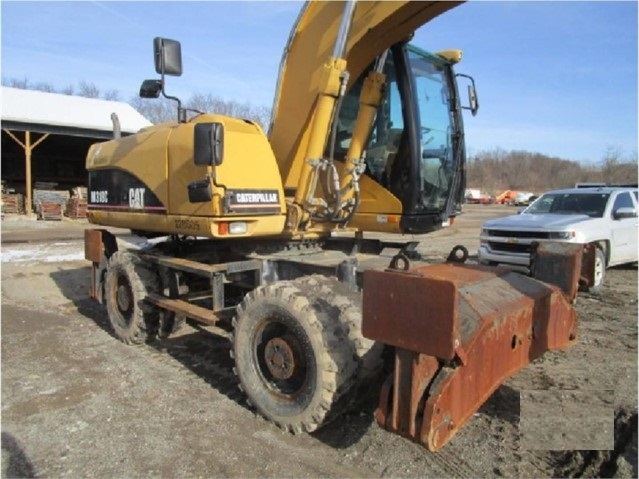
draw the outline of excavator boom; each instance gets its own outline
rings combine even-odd
[[[304,161],[314,116],[317,96],[322,78],[322,71],[334,48],[345,3],[341,1],[327,2],[309,2],[304,6],[292,31],[282,59],[269,132],[269,140],[277,159],[285,187],[293,188],[297,186],[298,179],[293,166]],[[360,1],[355,6],[345,47],[345,58],[351,82],[355,81],[364,70],[377,57],[397,42],[410,38],[417,28],[462,2]]]

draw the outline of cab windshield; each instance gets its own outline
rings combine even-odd
[[[448,72],[450,71],[445,61],[428,53],[411,48],[408,53],[409,60],[414,79],[416,101],[418,106],[420,125],[420,134],[421,160],[420,164],[423,206],[427,209],[441,210],[445,207],[455,171],[453,151],[453,135],[457,128],[454,122],[454,98],[451,94]]]

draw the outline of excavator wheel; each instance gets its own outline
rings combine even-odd
[[[298,279],[299,283],[308,293],[313,295],[329,307],[334,309],[340,323],[348,327],[348,336],[353,346],[358,371],[350,378],[355,382],[354,387],[350,389],[349,407],[354,403],[366,397],[366,393],[379,377],[383,367],[382,355],[384,348],[383,344],[364,337],[362,333],[362,314],[361,307],[362,297],[361,292],[352,291],[345,285],[334,278],[318,275],[313,275]]]
[[[303,287],[295,281],[283,281],[278,283],[262,286],[249,293],[238,307],[238,314],[234,320],[233,351],[236,366],[235,371],[250,402],[261,414],[282,428],[293,433],[312,432],[337,416],[338,400],[348,391],[357,367],[346,329],[332,312],[326,303],[306,294]]]
[[[145,342],[153,333],[157,319],[157,313],[152,306],[144,301],[148,293],[157,291],[159,287],[156,273],[142,262],[133,254],[123,251],[117,251],[110,257],[105,277],[105,300],[110,323],[117,338],[128,344],[140,344]]]

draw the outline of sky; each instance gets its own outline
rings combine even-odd
[[[466,143],[470,154],[497,149],[523,150],[586,163],[599,163],[612,148],[625,158],[636,158],[638,137],[637,1],[605,1],[505,2],[469,1],[449,11],[418,29],[412,42],[429,52],[459,47],[464,53],[463,60],[456,66],[457,72],[472,75],[476,82],[480,107],[477,116],[465,115]],[[59,89],[84,82],[95,84],[102,91],[117,90],[124,102],[137,96],[142,79],[158,77],[154,72],[152,40],[158,35],[182,42],[183,76],[167,78],[167,93],[186,100],[194,93],[211,94],[226,99],[271,108],[282,52],[303,3],[290,1],[129,2],[121,1],[28,2],[2,0],[0,4],[1,24],[1,72],[3,79],[26,79],[32,84],[45,82]]]

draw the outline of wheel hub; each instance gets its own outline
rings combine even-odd
[[[268,370],[275,378],[283,380],[293,377],[299,362],[295,347],[291,342],[293,338],[281,337],[277,337],[269,340],[265,347],[264,354]]]
[[[129,289],[126,285],[122,284],[118,286],[116,294],[117,301],[118,307],[121,311],[128,311],[131,305],[132,301],[131,294]]]

